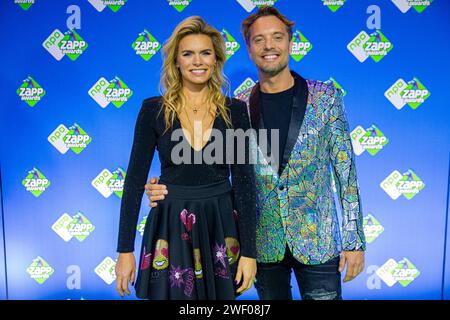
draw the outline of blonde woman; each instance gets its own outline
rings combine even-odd
[[[116,266],[117,288],[120,295],[129,294],[128,282],[135,286],[137,297],[147,299],[214,299],[233,299],[251,286],[256,273],[255,230],[256,213],[253,169],[245,155],[246,163],[238,165],[236,158],[238,152],[249,154],[247,142],[243,151],[234,148],[233,161],[226,161],[226,144],[233,142],[223,140],[223,145],[213,145],[219,141],[213,131],[226,137],[226,129],[249,129],[249,120],[245,104],[235,99],[227,98],[223,92],[226,87],[223,69],[226,58],[224,41],[220,32],[205,23],[201,17],[193,16],[181,22],[163,47],[164,59],[161,78],[161,83],[164,90],[162,96],[144,100],[135,126],[135,134],[122,197],[117,251],[119,255]],[[160,181],[166,186],[166,198],[150,211],[144,230],[137,271],[133,252],[137,221],[144,188],[155,149],[157,147],[161,165]],[[206,162],[201,156],[212,147],[216,147],[215,163]],[[182,158],[192,161],[179,161],[180,153]],[[171,152],[181,148],[183,152]],[[229,179],[231,172],[232,186]]]

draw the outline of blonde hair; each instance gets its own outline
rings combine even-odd
[[[224,64],[226,60],[225,45],[222,35],[218,30],[209,25],[199,16],[192,16],[187,18],[178,24],[170,37],[163,46],[163,63],[160,82],[161,93],[164,107],[164,114],[166,126],[166,131],[172,127],[175,119],[181,112],[186,105],[186,98],[182,91],[182,78],[180,70],[176,67],[176,61],[180,40],[188,35],[197,34],[201,34],[209,36],[213,44],[217,62],[213,70],[212,75],[207,84],[209,91],[207,101],[208,106],[214,105],[217,107],[215,115],[220,115],[225,121],[228,126],[231,126],[231,122],[227,107],[225,105],[226,97],[222,90],[223,89],[227,95],[229,91],[229,85],[228,81],[223,73]],[[209,111],[213,116],[213,110]]]

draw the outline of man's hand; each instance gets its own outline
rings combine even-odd
[[[126,253],[120,253],[115,267],[116,279],[116,288],[119,294],[124,298],[124,291],[128,295],[130,295],[130,292],[128,288],[128,281],[132,285],[134,285],[135,276],[136,272],[135,258],[133,252],[128,252]]]
[[[145,186],[145,192],[148,197],[150,201],[149,206],[153,208],[157,206],[157,201],[163,200],[168,193],[166,186],[161,184],[158,184],[158,178],[154,177],[152,177]]]
[[[235,279],[236,284],[240,283],[243,276],[242,285],[237,289],[236,293],[242,293],[250,289],[253,283],[256,273],[256,259],[241,256],[239,260],[237,272]]]
[[[364,261],[365,257],[364,255],[364,251],[343,251],[341,255],[339,266],[339,272],[343,271],[346,264],[347,264],[347,270],[345,275],[344,282],[352,281],[359,273],[361,273],[364,268]]]

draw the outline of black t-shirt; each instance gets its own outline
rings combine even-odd
[[[294,86],[282,92],[274,93],[265,93],[260,90],[260,103],[261,111],[265,128],[268,130],[268,139],[271,146],[272,144],[270,130],[275,129],[279,129],[279,169],[281,168],[282,161],[288,133],[292,110]],[[279,170],[279,175],[282,172]]]

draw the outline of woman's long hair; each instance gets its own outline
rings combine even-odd
[[[228,126],[231,126],[231,121],[225,105],[226,99],[225,94],[229,93],[229,86],[228,81],[223,73],[224,64],[226,60],[225,45],[222,35],[218,30],[209,25],[199,16],[191,16],[179,23],[170,37],[163,46],[163,64],[160,82],[161,93],[164,107],[164,114],[166,126],[166,131],[172,127],[176,116],[180,114],[183,109],[186,105],[186,98],[182,91],[182,76],[180,71],[176,66],[176,60],[180,42],[183,37],[193,34],[201,34],[209,36],[212,41],[216,57],[216,64],[213,68],[212,75],[207,84],[209,91],[206,103],[210,106],[214,105],[217,107],[215,115],[220,115],[225,121]],[[209,111],[213,115],[213,109]],[[222,91],[223,88],[225,95]]]

